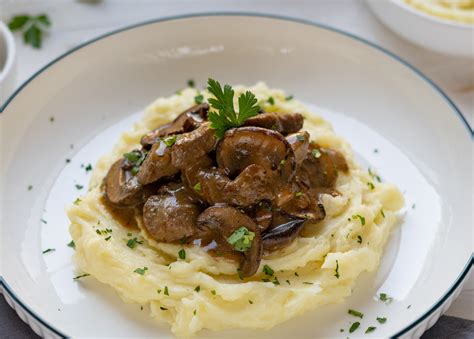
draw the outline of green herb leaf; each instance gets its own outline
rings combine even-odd
[[[299,274],[296,272],[294,272],[294,275],[298,277],[299,277]]]
[[[139,244],[143,244],[143,240],[139,240],[135,237],[136,238],[130,239],[128,240],[126,245],[130,248],[133,249]]]
[[[160,306],[160,309],[164,311],[169,310],[167,308]]]
[[[367,334],[368,333],[374,332],[376,328],[377,327],[371,326],[370,326],[366,329],[365,333]]]
[[[304,193],[299,191],[295,193],[296,198],[297,197],[301,197],[303,194]]]
[[[31,191],[33,188],[33,186],[32,185],[28,185],[27,189],[29,190],[27,191]]]
[[[90,276],[90,274],[86,274],[88,273],[80,275],[79,275],[73,278],[73,280],[77,280],[84,277]]]
[[[196,315],[197,311],[195,309],[193,312],[194,317]]]
[[[43,219],[40,219],[40,220],[43,224],[47,224],[47,221]]]
[[[257,100],[254,94],[248,91],[240,95],[238,99],[239,107],[239,114],[235,112],[233,101],[234,95],[234,91],[230,85],[226,84],[223,89],[218,81],[210,78],[208,80],[208,90],[216,98],[209,98],[208,102],[216,111],[209,112],[208,119],[211,123],[210,127],[216,130],[215,133],[218,138],[222,138],[226,130],[231,128],[240,126],[249,118],[258,114],[260,108],[257,104]]]
[[[350,333],[352,333],[358,329],[360,325],[360,323],[358,322],[354,322],[351,326],[349,330]]]
[[[84,186],[82,185],[77,184],[75,185],[76,189],[80,190],[83,189]]]
[[[263,270],[264,274],[268,276],[273,276],[274,272],[274,271],[270,266],[266,265],[264,265]]]
[[[335,276],[338,280],[340,276],[339,271],[339,267],[338,260],[336,260],[336,265],[334,277]]]
[[[360,244],[362,243],[362,238],[359,234],[357,237],[359,245]]]
[[[199,182],[197,183],[193,186],[193,189],[198,192],[200,192],[202,187],[201,188],[201,183]]]
[[[215,290],[211,290],[211,294],[216,295],[216,291]]]
[[[367,182],[368,187],[372,190],[376,189],[375,188],[375,185],[371,182]]]
[[[251,246],[254,238],[255,237],[255,233],[248,230],[246,227],[242,226],[231,234],[227,239],[227,242],[233,246],[237,251],[244,252],[248,250]]]
[[[42,252],[43,254],[55,251],[55,249],[53,248],[49,248],[47,249]]]
[[[141,275],[145,275],[145,274],[148,269],[147,267],[142,267],[144,268],[138,268],[133,271],[133,272]]]
[[[275,275],[274,279],[275,280],[271,282],[275,285],[280,285],[280,283],[277,277]]]
[[[383,218],[385,218],[385,214],[382,208],[380,211],[380,212]]]
[[[197,94],[194,98],[195,103],[198,104],[202,104],[204,101],[204,96],[200,94],[198,96]]]
[[[275,103],[274,98],[270,96],[267,100],[267,101],[270,105],[274,105]]]
[[[186,253],[184,249],[181,249],[178,253],[179,258],[183,260],[186,258]]]
[[[389,303],[393,300],[393,298],[389,296],[385,293],[380,293],[379,298],[382,302]]]
[[[297,141],[301,141],[301,142],[305,141],[305,137],[303,135],[299,134],[296,136]]]
[[[67,245],[67,246],[72,248],[75,249],[76,248],[74,240],[71,240]]]
[[[249,304],[253,304],[253,301],[249,299],[249,301],[248,299]]]
[[[363,313],[360,312],[352,309],[349,309],[348,312],[348,314],[352,315],[356,317],[358,317],[362,319],[363,317]]]
[[[19,30],[24,27],[26,23],[30,20],[30,16],[26,15],[16,15],[9,21],[8,26],[10,30],[15,31]]]
[[[199,293],[200,291],[200,286],[199,285],[193,290]]]
[[[177,139],[177,136],[175,135],[168,137],[165,139],[163,141],[167,147],[171,147],[172,146],[176,143]]]
[[[291,284],[289,280],[286,280],[286,282],[288,285],[292,285]]]
[[[49,18],[46,14],[43,14],[36,17],[36,20],[42,24],[46,27],[49,27],[51,24],[51,22]]]
[[[188,87],[192,87],[191,88],[195,87],[195,81],[193,79],[189,79],[187,82]]]
[[[164,291],[164,295],[170,296],[169,295],[169,293],[168,288],[169,287],[165,286]]]
[[[76,198],[76,200],[74,202],[75,205],[79,205],[81,201],[81,199],[80,198]]]
[[[90,163],[85,167],[85,171],[88,172],[92,170],[92,165]]]
[[[288,95],[290,96],[285,97],[285,100],[288,101],[292,100],[294,97],[293,95]]]
[[[109,241],[111,238],[111,236],[109,236],[103,239],[106,241]]]
[[[352,218],[352,220],[359,219],[362,225],[365,225],[365,217],[364,217],[360,215],[353,215]]]
[[[36,25],[32,25],[24,32],[23,37],[23,39],[25,44],[29,44],[33,47],[35,48],[39,48],[41,47],[42,37],[42,32]]]
[[[387,319],[386,317],[377,317],[376,320],[381,324],[382,324],[386,323]]]

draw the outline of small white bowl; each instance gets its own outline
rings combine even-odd
[[[7,26],[0,20],[0,107],[4,104],[10,94],[12,94],[15,85],[16,63],[16,51],[15,44],[13,36]]]
[[[407,4],[400,0],[390,0],[386,1],[374,0],[366,0],[369,6],[377,17],[389,28],[406,39],[420,46],[445,54],[466,57],[474,57],[473,47],[474,25],[452,22],[423,12]]]

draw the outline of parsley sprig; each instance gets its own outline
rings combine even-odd
[[[35,48],[41,48],[43,35],[44,31],[52,24],[49,18],[46,14],[41,14],[37,16],[32,16],[24,14],[14,16],[9,22],[8,26],[11,31],[21,31],[23,34],[23,39],[25,44],[28,44]]]
[[[251,246],[254,238],[255,237],[255,233],[251,231],[249,231],[246,227],[242,226],[231,234],[227,239],[227,242],[232,245],[235,249],[236,250],[240,252],[244,252],[248,250]]]
[[[218,138],[222,138],[227,130],[232,128],[241,126],[249,118],[257,115],[260,108],[257,104],[257,100],[254,94],[249,91],[241,94],[238,99],[239,110],[238,114],[235,110],[233,101],[235,92],[230,85],[225,84],[223,89],[218,81],[210,78],[208,80],[208,90],[216,98],[208,98],[209,103],[216,111],[209,111],[208,118],[211,123],[210,127],[216,130],[216,135]]]

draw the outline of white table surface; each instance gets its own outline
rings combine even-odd
[[[44,39],[43,46],[39,51],[24,45],[20,36],[16,34],[16,39],[18,58],[16,83],[17,87],[43,66],[56,57],[75,46],[102,34],[124,26],[155,18],[179,14],[218,11],[239,11],[269,13],[296,17],[320,22],[355,34],[384,47],[398,55],[422,71],[443,89],[453,100],[473,127],[474,117],[474,58],[464,59],[446,56],[420,48],[400,38],[382,25],[369,10],[364,1],[356,0],[232,0],[93,0],[0,0],[0,18],[5,21],[15,14],[24,13],[32,14],[47,13],[52,22],[52,27]],[[445,314],[474,320],[474,275],[470,276],[458,298]]]

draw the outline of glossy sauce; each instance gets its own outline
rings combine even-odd
[[[112,216],[114,220],[121,224],[123,227],[131,229],[138,229],[138,225],[135,217],[137,210],[136,208],[118,208],[111,205],[103,195],[100,200],[103,205],[106,209]]]

